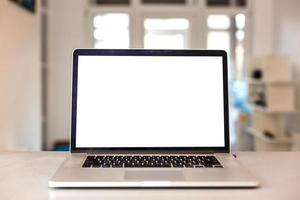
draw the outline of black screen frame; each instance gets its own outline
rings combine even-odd
[[[142,49],[75,49],[73,53],[72,85],[72,93],[71,116],[71,153],[111,153],[115,154],[119,153],[126,154],[139,153],[143,154],[166,153],[191,153],[189,154],[198,153],[230,153],[229,136],[229,113],[228,90],[228,72],[227,53],[223,50],[164,50]],[[77,108],[77,94],[78,72],[78,56],[213,56],[222,57],[223,63],[223,91],[224,113],[224,147],[129,147],[131,148],[123,147],[76,147],[76,130]]]

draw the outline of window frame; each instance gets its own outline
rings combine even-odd
[[[186,4],[143,4],[141,0],[131,0],[129,5],[98,5],[90,4],[87,8],[87,19],[86,38],[88,48],[94,48],[93,30],[94,32],[93,20],[94,16],[101,14],[112,13],[125,13],[129,15],[129,48],[144,48],[144,36],[145,32],[144,27],[144,20],[147,18],[185,18],[189,20],[190,25],[189,44],[188,49],[207,49],[207,35],[210,30],[207,25],[207,16],[214,14],[223,14],[232,16],[241,13],[246,16],[246,24],[244,29],[245,33],[244,45],[244,49],[248,56],[245,57],[244,64],[248,63],[252,53],[252,47],[250,38],[252,37],[251,32],[251,9],[253,6],[253,1],[248,0],[246,7],[240,7],[232,5],[228,6],[210,7],[206,5],[206,0],[186,0]],[[229,65],[232,59],[233,58],[229,58]]]
[[[194,32],[193,25],[191,24],[195,23],[195,16],[192,15],[194,14],[180,12],[178,11],[171,13],[166,14],[161,11],[151,11],[153,12],[149,12],[141,14],[140,14],[139,18],[141,19],[142,26],[140,30],[142,43],[143,44],[142,48],[144,48],[144,44],[145,44],[144,38],[146,31],[144,27],[144,21],[147,19],[171,19],[169,18],[176,19],[187,19],[189,22],[189,31],[187,34],[187,38],[186,36],[187,42],[184,48],[184,49],[188,49],[191,48],[192,41],[195,35],[196,35]]]

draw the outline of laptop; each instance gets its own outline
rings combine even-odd
[[[76,49],[73,54],[72,89],[71,124],[71,153],[60,166],[49,182],[49,187],[57,188],[130,187],[227,187],[257,187],[259,184],[256,178],[230,153],[229,134],[228,79],[227,56],[225,51],[219,50],[189,50],[95,49]]]

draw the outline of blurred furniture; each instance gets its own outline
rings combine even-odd
[[[247,131],[255,137],[254,142],[255,150],[260,151],[286,151],[290,150],[292,141],[289,133],[287,116],[294,112],[295,112],[295,86],[291,79],[291,75],[289,62],[287,56],[283,55],[271,55],[255,59],[250,66],[249,71],[250,76],[248,81],[249,85],[249,103],[253,106],[252,119],[252,124]]]
[[[0,153],[0,183],[1,199],[18,200],[32,200],[36,199],[41,200],[48,199],[52,200],[59,199],[69,200],[83,199],[87,200],[92,199],[128,199],[132,200],[137,199],[166,200],[175,199],[173,200],[198,199],[218,199],[222,200],[231,199],[241,199],[245,200],[260,199],[270,199],[274,200],[281,199],[298,200],[300,196],[299,184],[300,176],[300,152],[280,152],[276,153],[266,152],[243,152],[237,153],[237,158],[261,181],[261,187],[256,189],[166,189],[67,189],[48,189],[47,182],[67,155],[67,153],[47,152],[36,152],[26,153],[22,153]]]
[[[70,148],[69,147],[70,145],[68,140],[59,140],[55,141],[55,142],[53,146],[52,151],[69,151]]]
[[[292,146],[292,151],[300,151],[300,134],[299,132],[295,132],[293,133],[292,134],[292,139],[293,143]]]

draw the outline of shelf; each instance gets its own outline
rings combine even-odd
[[[286,145],[292,144],[292,142],[291,138],[287,137],[284,137],[272,139],[265,136],[264,136],[262,132],[255,129],[251,127],[248,127],[247,130],[247,132],[255,137],[260,139],[265,142],[273,144],[288,144]]]
[[[295,85],[295,83],[296,82],[287,80],[275,81],[267,81],[259,80],[255,80],[252,78],[248,78],[247,80],[250,85],[264,85],[262,84],[271,85]]]
[[[262,112],[268,114],[292,114],[296,113],[296,110],[285,111],[281,110],[270,110],[262,106],[258,106],[253,104],[251,104],[251,108],[252,107],[254,111]]]

